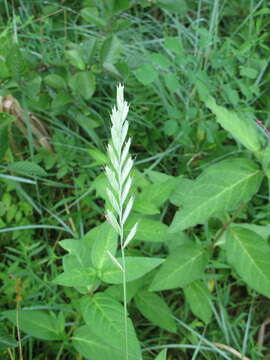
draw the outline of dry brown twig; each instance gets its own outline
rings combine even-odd
[[[233,348],[225,344],[218,343],[214,343],[212,344],[219,348],[225,350],[229,352],[239,359],[244,360],[249,360],[251,359],[245,356],[241,355],[242,354]]]
[[[267,318],[262,324],[259,331],[258,336],[258,337],[257,341],[258,345],[262,347],[264,345],[265,335],[267,325],[269,325],[270,323],[270,318]]]
[[[35,138],[34,142],[34,146],[37,148],[41,146],[51,151],[53,151],[52,145],[50,144],[48,140],[50,137],[49,132],[43,124],[41,120],[32,113],[27,111],[22,108],[17,100],[11,95],[7,95],[3,97],[0,97],[0,112],[8,113],[8,114],[12,115],[16,118],[15,123],[18,128],[23,134],[23,135],[27,136],[27,126],[24,119],[26,115],[28,117],[32,132]]]

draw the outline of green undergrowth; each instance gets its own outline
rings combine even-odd
[[[0,4],[0,240],[2,258],[0,265],[1,294],[0,357],[5,360],[29,360],[54,359],[127,360],[123,345],[127,334],[129,342],[129,360],[216,359],[263,359],[270,355],[267,331],[270,292],[269,249],[269,106],[269,5],[266,0],[210,1],[143,1],[127,0],[43,1],[3,0]],[[129,104],[129,135],[132,139],[131,153],[136,163],[132,172],[135,203],[125,228],[125,237],[137,221],[138,229],[134,239],[126,248],[128,331],[124,331],[123,291],[121,269],[108,256],[108,251],[120,262],[120,251],[115,234],[106,222],[105,215],[107,180],[103,170],[109,163],[106,146],[110,137],[110,111],[115,102],[116,86],[120,82],[125,85],[125,98]]]

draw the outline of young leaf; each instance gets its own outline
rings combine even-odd
[[[73,343],[76,349],[84,356],[88,359],[111,360],[126,360],[125,343],[126,339],[125,335],[124,318],[124,308],[120,303],[107,295],[102,293],[99,293],[92,297],[87,296],[81,299],[80,304],[80,309],[87,326],[77,329],[73,337]],[[130,319],[128,319],[128,328],[127,337],[129,345],[128,350],[128,359],[133,360],[141,360],[141,353],[140,348],[133,325]]]
[[[158,76],[158,72],[150,65],[149,64],[145,64],[140,67],[135,71],[135,75],[139,82],[140,82],[144,85],[148,85],[155,81],[156,80]]]
[[[260,185],[262,178],[262,172],[255,163],[247,159],[233,159],[220,162],[211,166],[202,173],[196,181],[192,183],[185,193],[181,195],[183,209],[177,212],[170,227],[170,232],[176,232],[198,224],[202,224],[210,217],[219,212],[234,210],[243,202],[247,202],[257,191]]]
[[[226,242],[226,251],[228,260],[242,279],[252,288],[261,294],[269,298],[270,298],[270,268],[269,264],[270,254],[270,248],[266,241],[258,234],[248,229],[238,226],[232,226],[226,234],[227,239]]]
[[[210,97],[206,102],[206,106],[215,114],[220,125],[226,130],[230,132],[233,137],[237,140],[249,150],[256,153],[260,151],[262,147],[260,141],[259,132],[256,126],[256,124],[241,116],[232,111],[230,111],[223,107],[216,104],[214,99]]]
[[[141,277],[149,272],[161,264],[164,260],[159,258],[137,257],[125,257],[126,271],[126,281],[130,281],[135,280]],[[104,268],[101,278],[104,282],[114,284],[119,284],[123,282],[123,275],[121,269],[115,264],[113,263]],[[123,266],[122,259],[117,257],[117,261]]]
[[[106,26],[106,22],[103,18],[99,16],[98,9],[93,7],[88,7],[90,8],[85,8],[81,10],[81,14],[84,20],[90,24],[93,24],[100,27],[104,27]]]
[[[53,283],[58,284],[63,286],[74,287],[88,287],[95,282],[96,278],[96,270],[93,268],[86,268],[80,267],[82,268],[73,268],[66,270],[61,274],[56,277],[53,281]]]
[[[149,290],[152,291],[157,291],[171,289],[180,287],[184,287],[193,281],[198,279],[203,276],[203,272],[207,264],[208,257],[204,249],[200,246],[196,244],[192,244],[188,245],[182,245],[175,249],[173,254],[169,255],[159,270],[154,278]]]
[[[153,53],[148,57],[152,62],[152,63],[156,65],[162,69],[165,70],[172,65],[169,59],[165,56],[159,53]]]
[[[55,89],[65,89],[66,87],[66,83],[63,77],[60,76],[56,74],[49,74],[44,78],[44,82],[49,86]]]
[[[156,294],[148,291],[140,291],[135,297],[135,303],[140,312],[149,320],[154,324],[170,332],[175,333],[177,329],[176,324],[172,317],[172,313],[170,309],[166,303],[163,298]]]
[[[95,80],[95,76],[90,72],[78,72],[70,78],[69,83],[69,85],[75,94],[76,95],[81,95],[84,99],[88,100],[91,98],[95,91],[96,84]]]
[[[73,66],[80,70],[85,70],[86,65],[85,64],[80,53],[77,49],[66,50],[66,56],[67,58]]]
[[[81,239],[66,239],[61,241],[58,243],[62,246],[61,247],[68,251],[70,254],[75,256],[79,264],[79,266],[85,266],[83,267],[91,266],[91,259],[89,255],[90,251],[91,251],[91,247],[85,240]]]
[[[59,340],[63,339],[63,334],[59,329],[56,316],[52,312],[48,312],[37,310],[20,310],[18,315],[19,323],[19,328],[23,331],[37,338],[45,340]],[[17,319],[16,310],[9,310],[1,313],[4,315],[15,325],[17,325]]]
[[[117,36],[113,35],[113,36],[106,39],[103,44],[100,51],[101,62],[103,66],[106,64],[115,64],[118,60],[120,56],[121,52],[121,47],[122,49],[121,43]]]
[[[184,294],[193,314],[199,318],[206,323],[210,322],[212,314],[211,301],[211,294],[206,286],[201,280],[197,280],[187,285],[184,289]]]

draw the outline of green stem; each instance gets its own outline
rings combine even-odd
[[[129,355],[128,348],[128,322],[127,303],[127,298],[126,279],[126,269],[125,254],[123,245],[124,243],[123,232],[123,228],[122,230],[120,239],[121,243],[121,252],[123,271],[123,292],[124,312],[124,317],[125,337],[125,346],[126,356],[126,360],[128,360]]]

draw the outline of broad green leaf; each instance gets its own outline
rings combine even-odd
[[[245,228],[250,230],[256,233],[260,236],[265,240],[267,240],[270,235],[270,228],[267,224],[266,226],[253,224],[247,223],[241,223],[241,228]],[[239,224],[235,223],[233,223],[229,226],[231,227],[238,226],[239,228]]]
[[[169,50],[174,52],[179,55],[181,55],[183,52],[183,47],[181,39],[176,37],[166,37],[164,41],[164,47]],[[174,76],[176,75],[174,74],[173,74]]]
[[[204,249],[200,246],[196,244],[191,244],[189,245],[182,245],[177,248],[171,255],[169,255],[155,276],[149,290],[152,291],[157,291],[171,289],[180,287],[184,287],[193,281],[202,278],[204,270],[207,264],[208,258],[207,254]]]
[[[128,282],[140,278],[161,264],[164,260],[159,258],[137,257],[125,257],[126,269],[126,281]],[[102,272],[101,279],[105,282],[113,284],[119,284],[123,282],[123,272],[116,264],[112,262],[111,265],[107,266]],[[117,261],[123,266],[122,259],[117,257]]]
[[[180,129],[177,121],[173,119],[169,120],[164,122],[163,130],[166,135],[171,136],[175,136],[173,135],[179,131],[179,129]]]
[[[199,98],[202,102],[206,102],[209,98],[211,93],[211,87],[207,86],[207,82],[206,84],[202,79],[201,81],[198,77],[195,83],[195,86],[198,93]]]
[[[78,268],[72,268],[67,270],[63,273],[57,276],[53,281],[53,283],[64,286],[73,287],[90,287],[95,281],[97,277],[97,275],[96,270],[92,268],[85,268],[82,267]]]
[[[29,77],[26,84],[24,89],[25,93],[31,100],[38,101],[40,90],[42,80],[40,76],[35,74],[31,75],[33,76],[29,76]]]
[[[156,65],[162,69],[166,69],[171,66],[171,63],[169,59],[165,56],[159,53],[153,53],[148,57],[151,62]]]
[[[119,60],[121,53],[122,46],[120,41],[117,36],[113,35],[105,40],[101,48],[100,52],[101,62],[103,66],[106,64],[111,64],[113,65]]]
[[[73,66],[80,70],[85,70],[86,67],[82,57],[79,51],[79,50],[76,49],[66,50],[66,56],[67,58]]]
[[[161,351],[155,359],[156,360],[166,360],[167,358],[167,349],[165,349]]]
[[[269,264],[270,254],[270,247],[264,239],[256,233],[240,226],[233,226],[227,231],[226,250],[228,261],[233,266],[240,277],[252,288],[261,294],[270,298],[270,268]]]
[[[229,102],[235,106],[237,106],[239,103],[239,97],[238,92],[234,89],[228,84],[226,84],[221,87],[221,92],[223,92],[226,96]]]
[[[133,208],[133,210],[141,214],[146,215],[155,215],[160,213],[160,211],[158,207],[154,204],[150,202],[144,201],[142,201],[142,197],[136,197],[135,200]]]
[[[80,309],[87,326],[78,329],[73,336],[73,343],[77,351],[78,351],[88,359],[109,360],[126,360],[125,337],[125,316],[123,306],[117,301],[107,295],[102,293],[98,293],[92,297],[88,296],[80,300]],[[128,357],[131,360],[141,360],[141,353],[140,348],[133,325],[130,319],[127,319]]]
[[[120,350],[118,346],[110,343],[110,337],[106,342],[106,339],[102,336],[97,335],[95,329],[89,326],[82,326],[75,330],[72,340],[72,346],[86,359],[91,360],[95,359],[104,360],[112,359],[110,360],[125,360],[125,357],[119,356]],[[134,360],[136,358],[130,358]]]
[[[165,74],[164,77],[165,83],[168,89],[173,93],[179,91],[180,87],[180,84],[177,75],[173,73],[167,73],[169,74]],[[173,122],[177,125],[178,125],[177,122]],[[174,133],[170,134],[173,135],[174,135]]]
[[[46,171],[40,166],[34,162],[28,161],[18,161],[9,165],[9,169],[19,174],[30,175],[34,176],[33,175],[41,177],[44,177],[48,175]]]
[[[89,149],[88,151],[91,156],[96,162],[97,165],[104,165],[108,164],[108,157],[104,153],[97,149]]]
[[[158,6],[164,9],[169,11],[174,12],[181,15],[185,14],[188,10],[188,8],[185,0],[176,0],[178,1],[172,0],[158,0],[157,3]]]
[[[174,177],[158,171],[152,170],[147,170],[146,174],[153,183],[164,183],[169,180],[173,179],[177,179],[178,182],[179,178],[180,177],[176,178]]]
[[[154,324],[170,332],[175,333],[177,330],[176,324],[172,317],[172,313],[170,309],[166,303],[163,298],[156,294],[148,291],[140,291],[135,297],[135,303],[140,312],[149,320]]]
[[[67,239],[59,242],[62,248],[63,248],[69,252],[70,254],[75,256],[79,264],[79,266],[84,267],[92,266],[90,254],[91,250],[91,247],[85,240],[81,239]]]
[[[78,73],[72,76],[69,81],[69,85],[75,94],[76,95],[81,95],[84,99],[88,100],[91,98],[95,91],[96,86],[95,77],[91,72],[78,72]]]
[[[133,215],[127,221],[125,228],[125,234],[127,235],[136,222],[138,222],[138,226],[137,231],[135,235],[135,239],[137,240],[149,242],[162,242],[166,241],[169,235],[168,232],[168,226],[159,221],[150,219],[145,217]]]
[[[185,197],[187,192],[189,192],[189,189],[193,187],[196,181],[181,177],[183,178],[179,179],[178,185],[175,187],[174,191],[170,197],[170,201],[175,205],[180,206],[182,206],[183,202],[183,200]]]
[[[105,27],[107,23],[106,22],[104,19],[99,16],[98,8],[90,7],[89,8],[85,8],[81,10],[81,15],[85,21],[89,23],[89,24],[93,24],[100,27]]]
[[[126,285],[126,295],[127,303],[129,303],[134,297],[138,291],[144,284],[144,278],[141,278],[136,280],[128,282]],[[123,286],[124,285],[121,284],[117,285],[111,285],[103,292],[105,293],[118,301],[123,301],[123,297],[124,295],[123,290]]]
[[[131,4],[130,5],[130,0],[116,0],[118,1],[114,1],[114,9],[112,10],[117,11],[121,11],[125,10],[129,8]]]
[[[249,201],[254,194],[258,191],[262,178],[262,172],[254,162],[246,159],[233,159],[220,162],[207,168],[193,183],[187,190],[186,186],[184,195],[179,187],[182,210],[177,211],[170,228],[170,232],[176,232],[198,224],[203,224],[209,218],[220,212],[235,210],[240,204]],[[171,200],[175,203],[180,200],[175,201],[172,195]],[[176,191],[175,198],[179,198]]]
[[[95,240],[92,247],[91,256],[92,261],[93,265],[96,269],[101,270],[104,266],[112,261],[109,255],[108,256],[108,251],[114,256],[116,252],[118,243],[118,238],[117,234],[113,228],[107,223],[104,223],[99,227],[99,231]]]
[[[105,70],[110,73],[117,77],[121,78],[122,76],[120,72],[119,72],[117,67],[113,64],[109,63],[104,63],[103,66],[104,70]]]
[[[249,150],[256,153],[260,151],[262,146],[261,147],[259,132],[255,123],[244,117],[236,113],[216,104],[214,99],[210,97],[206,102],[206,106],[216,115],[218,123],[226,130],[230,132],[232,136]]]
[[[81,45],[80,43],[82,55],[84,62],[88,65],[90,65],[93,61],[97,48],[98,39],[94,38],[95,37],[91,37],[81,43]]]
[[[175,178],[173,178],[161,183],[150,184],[142,189],[142,192],[137,195],[135,201],[134,206],[134,210],[140,213],[148,215],[152,215],[160,213],[159,208],[164,202],[168,200],[175,188],[178,180]],[[154,212],[149,211],[149,203],[151,207],[152,205],[151,210]]]
[[[265,15],[270,14],[270,9],[266,7],[265,7],[263,8],[262,8],[255,12],[254,15],[255,16]]]
[[[59,340],[63,339],[64,329],[60,327],[57,317],[54,313],[38,310],[20,310],[18,316],[19,328],[23,331],[37,338],[45,340]],[[9,310],[1,313],[4,315],[16,326],[17,324],[17,317],[16,310]]]
[[[101,224],[95,227],[89,231],[84,235],[83,240],[87,242],[88,245],[92,248],[93,245],[96,239],[99,235],[104,223]]]
[[[58,89],[65,89],[66,87],[66,83],[64,79],[60,76],[56,74],[49,74],[51,75],[47,75],[44,80],[46,84],[53,88]]]
[[[78,240],[65,240],[61,242],[61,246],[68,250],[71,254],[63,256],[63,264],[64,272],[56,277],[53,281],[55,283],[64,286],[71,286],[76,288],[79,292],[84,293],[93,288],[97,280],[97,271],[92,266],[89,244],[89,239],[85,238]]]
[[[253,68],[242,66],[240,66],[240,74],[243,78],[244,77],[251,79],[256,79],[256,78],[258,75],[258,70]]]
[[[54,110],[54,108],[58,108],[66,105],[67,104],[72,102],[73,100],[71,96],[67,93],[65,93],[59,92],[53,99],[52,104],[51,102],[51,106]]]
[[[264,169],[268,169],[269,171],[270,159],[270,145],[269,142],[265,149],[261,152],[260,156],[260,160],[262,164]]]
[[[181,231],[170,235],[167,240],[166,243],[169,253],[173,253],[180,245],[188,245],[193,243],[193,242],[192,238],[188,236],[187,232]]]
[[[210,322],[212,314],[211,299],[211,294],[205,284],[201,280],[197,280],[187,285],[184,289],[184,294],[193,314],[202,320],[206,323]]]
[[[140,82],[144,85],[148,85],[155,81],[156,80],[158,76],[158,72],[152,66],[148,64],[145,64],[140,67],[135,71],[135,75],[139,82]]]
[[[77,258],[78,262],[82,265],[87,267],[92,265],[91,258],[89,255],[93,246],[93,244],[98,235],[103,224],[102,224],[98,226],[97,226],[89,231],[80,239],[66,239],[59,242],[60,246],[70,253],[68,254],[75,255]]]

